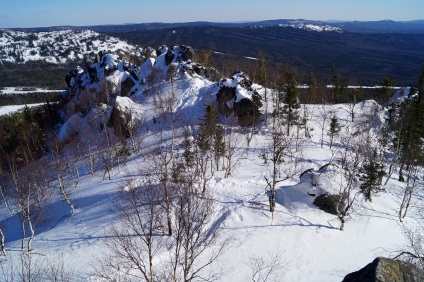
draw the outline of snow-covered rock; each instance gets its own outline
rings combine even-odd
[[[217,96],[218,107],[220,112],[228,116],[233,113],[235,117],[238,117],[238,124],[242,126],[248,126],[254,124],[260,116],[262,104],[261,101],[262,98],[257,91],[257,86],[255,86],[243,72],[235,72],[231,78],[222,78],[218,83],[219,89]]]

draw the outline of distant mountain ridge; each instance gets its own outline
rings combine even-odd
[[[21,63],[32,61],[60,64],[81,60],[86,56],[92,56],[101,50],[114,52],[121,48],[121,53],[137,53],[138,46],[158,48],[163,45],[173,46],[173,44],[188,45],[197,50],[213,50],[215,58],[224,53],[242,60],[248,57],[255,58],[259,52],[263,53],[269,62],[291,66],[298,71],[298,81],[308,84],[311,71],[321,83],[330,82],[330,68],[333,63],[346,83],[367,85],[371,86],[379,84],[383,77],[393,77],[400,86],[413,86],[424,57],[424,21],[398,22],[389,21],[367,22],[327,22],[301,20],[273,20],[237,23],[215,23],[205,22],[183,23],[154,23],[76,27],[69,26],[25,29],[0,30],[0,62]],[[12,74],[13,70],[12,66],[2,66],[0,70],[0,74],[9,81],[21,74],[22,70],[17,70]],[[238,67],[229,65],[225,58],[215,66],[219,69],[229,68],[234,72]],[[16,86],[8,82],[2,86]],[[411,33],[414,28],[421,32]],[[98,31],[87,31],[93,29]]]
[[[389,20],[375,21],[319,21],[300,19],[278,19],[274,20],[253,21],[239,22],[213,22],[201,21],[193,22],[171,23],[156,22],[109,25],[72,26],[59,26],[45,27],[23,28],[9,28],[13,30],[40,31],[75,30],[80,30],[89,29],[94,31],[107,33],[112,32],[121,32],[153,30],[180,27],[199,27],[204,26],[227,27],[271,26],[299,24],[324,26],[326,25],[352,32],[381,33],[397,33],[420,34],[424,34],[424,20],[404,21],[393,21]]]

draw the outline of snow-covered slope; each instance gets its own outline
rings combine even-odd
[[[40,106],[45,104],[43,103],[35,103],[37,104],[20,105],[16,105],[0,106],[0,116],[2,115],[6,115],[17,111],[25,108],[25,106],[31,107],[35,107]]]
[[[369,133],[371,143],[376,141],[378,130],[384,120],[385,111],[375,101],[364,101],[354,105],[345,104],[329,105],[301,105],[300,111],[305,123],[288,135],[292,142],[286,147],[284,160],[279,168],[279,181],[276,188],[276,205],[274,214],[269,213],[266,178],[271,174],[270,159],[265,163],[263,157],[270,149],[273,91],[268,89],[268,101],[261,110],[269,116],[262,116],[254,130],[246,130],[233,123],[237,116],[221,117],[222,123],[230,126],[235,150],[231,158],[237,165],[227,178],[222,166],[206,183],[213,201],[212,222],[208,226],[210,234],[218,230],[218,244],[230,238],[231,244],[214,267],[223,269],[223,274],[217,281],[252,281],[252,263],[263,261],[268,267],[270,257],[277,257],[280,263],[275,269],[275,281],[341,281],[346,274],[361,268],[377,256],[389,255],[407,245],[398,216],[399,203],[406,184],[396,181],[394,174],[382,191],[373,196],[372,202],[366,202],[357,185],[354,190],[356,199],[343,232],[338,230],[340,222],[336,215],[325,213],[313,204],[314,196],[324,192],[337,193],[345,182],[343,172],[339,165],[340,153],[346,153],[343,138],[350,135],[356,138],[365,132]],[[182,46],[165,47],[138,68],[118,60],[111,54],[105,54],[91,66],[92,74],[87,69],[77,68],[66,97],[68,101],[69,119],[63,126],[59,138],[66,139],[71,136],[80,141],[81,151],[94,137],[93,151],[103,140],[94,129],[107,128],[108,121],[118,107],[120,114],[137,117],[128,124],[136,127],[141,149],[111,169],[111,180],[105,180],[101,159],[108,147],[98,151],[96,171],[91,175],[87,158],[79,156],[76,162],[80,177],[77,186],[69,195],[77,210],[72,216],[66,203],[56,190],[46,206],[48,217],[38,225],[33,245],[34,253],[55,258],[62,253],[68,269],[74,270],[73,281],[97,281],[93,276],[93,263],[104,262],[110,251],[105,244],[112,226],[119,226],[120,220],[112,208],[131,179],[137,179],[142,183],[148,183],[149,174],[155,159],[175,141],[177,158],[182,156],[183,131],[189,127],[194,137],[198,132],[198,124],[205,112],[205,104],[215,104],[217,93],[222,86],[235,88],[236,100],[250,97],[241,87],[242,75],[237,73],[230,79],[224,79],[217,83],[197,74],[194,70],[196,66],[186,55]],[[9,211],[1,205],[0,224],[4,229],[10,257],[20,253],[20,214],[15,210]],[[339,118],[341,129],[331,148],[328,132],[330,114]],[[171,254],[167,248],[161,248],[155,255],[154,266],[161,270]],[[316,172],[313,181],[299,175],[308,168]],[[253,83],[250,88],[265,97],[265,88]],[[423,198],[417,192],[414,196],[414,208],[423,204]],[[176,117],[176,135],[172,135],[169,120]],[[128,78],[132,83],[129,91],[120,91]],[[112,94],[101,103],[96,94]],[[94,104],[86,110],[82,101],[90,101],[92,97]],[[414,224],[412,211],[405,221]],[[171,245],[172,240],[165,236],[162,243]],[[115,86],[107,91],[102,81]],[[167,107],[169,111],[164,119],[162,110]],[[249,145],[247,139],[250,133],[254,133]],[[321,168],[330,162],[336,165]],[[53,181],[52,188],[58,185]]]
[[[73,30],[67,30],[47,32],[30,32],[6,30],[0,30],[0,61],[16,62],[21,63],[32,61],[45,61],[51,63],[64,63],[69,61],[80,60],[86,55],[91,54],[97,54],[98,51],[125,52],[135,51],[135,47],[119,39],[88,30],[77,31]]]

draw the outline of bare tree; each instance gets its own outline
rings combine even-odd
[[[278,273],[280,271],[287,267],[287,263],[284,262],[282,258],[282,252],[278,250],[274,254],[268,253],[268,259],[265,259],[262,257],[253,256],[249,257],[247,264],[250,268],[252,272],[251,277],[252,282],[265,282],[270,279],[274,279],[271,281],[278,281],[278,278],[275,277]]]
[[[34,164],[27,164],[25,167],[18,169],[14,161],[10,160],[10,173],[11,177],[10,182],[10,188],[12,186],[14,202],[18,211],[18,218],[20,219],[22,236],[21,244],[21,248],[24,249],[25,239],[27,237],[26,230],[27,225],[30,232],[30,236],[27,243],[27,251],[32,251],[31,244],[34,237],[37,224],[42,215],[42,205],[40,201],[37,201],[39,190],[36,185],[34,180],[38,177]]]
[[[97,132],[97,138],[96,138],[98,153],[99,158],[103,166],[103,180],[105,180],[107,175],[109,180],[111,180],[111,174],[113,172],[117,150],[115,137],[111,130],[105,126],[103,128],[99,128]]]
[[[355,135],[350,132],[348,127],[341,139],[342,149],[339,150],[339,158],[342,165],[343,173],[341,176],[340,184],[339,199],[336,206],[337,216],[340,221],[340,230],[343,231],[346,218],[349,215],[357,196],[358,192],[354,190],[357,184],[357,177],[359,165],[360,165],[363,148],[362,149],[363,144],[367,144],[363,136],[359,135]]]
[[[9,197],[10,192],[8,188],[9,186],[6,180],[6,172],[0,169],[0,193],[1,201],[4,205],[8,211],[12,212],[12,209]],[[5,242],[5,236],[3,232],[3,227],[5,226],[0,226],[1,248],[2,254],[7,257],[7,252]]]
[[[152,81],[153,99],[157,116],[156,125],[159,139],[158,141],[161,146],[155,149],[153,158],[154,160],[156,170],[155,174],[159,176],[159,181],[161,184],[165,196],[164,203],[166,210],[167,216],[168,236],[172,235],[171,203],[172,199],[171,171],[175,169],[175,154],[177,123],[180,117],[180,113],[176,111],[177,107],[177,99],[175,91],[175,85],[174,68],[170,67],[168,70],[168,77],[163,77],[163,73],[153,73],[159,81]],[[168,82],[171,89],[168,91],[163,90]],[[166,135],[167,130],[169,130],[171,135],[169,141]],[[160,82],[163,78],[167,78],[167,82]]]
[[[401,204],[399,209],[398,216],[401,223],[406,216],[410,206],[412,197],[418,183],[417,182],[420,174],[421,176],[422,169],[420,166],[416,165],[411,165],[407,167],[406,176],[406,187],[405,187],[403,195]]]
[[[319,124],[318,124],[321,130],[321,148],[323,147],[324,141],[324,133],[326,132],[329,125],[328,126],[328,121],[330,117],[330,115],[328,107],[329,106],[324,103],[320,106],[319,112],[318,110],[319,116],[319,120],[320,120]]]
[[[74,274],[64,261],[63,256],[56,257],[52,257],[40,254],[29,252],[20,252],[17,256],[11,257],[6,261],[0,262],[0,273],[2,274],[3,281],[8,282],[22,281],[20,282],[43,281],[70,282],[74,280]]]
[[[122,221],[120,225],[111,228],[105,241],[106,245],[110,251],[110,255],[106,258],[102,258],[98,265],[94,266],[96,276],[107,281],[129,281],[133,279],[147,281],[214,281],[220,276],[221,271],[216,271],[211,267],[223,253],[229,244],[229,240],[218,238],[217,223],[213,222],[214,215],[213,198],[209,195],[202,196],[195,181],[195,177],[188,171],[182,171],[180,177],[180,181],[174,185],[176,190],[173,208],[173,232],[170,238],[163,237],[163,231],[166,218],[166,210],[162,204],[165,200],[161,186],[150,182],[144,182],[139,179],[132,179],[122,186],[121,191],[122,197],[116,206]],[[170,252],[168,257],[163,255],[167,250]],[[159,253],[163,259],[155,258]]]
[[[67,159],[63,155],[62,149],[62,145],[59,141],[54,142],[51,146],[51,150],[53,159],[53,167],[55,172],[57,183],[59,187],[60,193],[71,209],[72,215],[75,211],[75,205],[71,202],[70,197],[75,187],[73,186],[74,182],[73,176],[69,170],[69,164]]]
[[[198,176],[200,180],[203,194],[206,193],[207,183],[209,180],[213,178],[215,171],[214,166],[212,162],[213,157],[212,152],[208,147],[204,145],[203,140],[201,135],[197,135],[195,138],[195,144],[193,152],[194,161],[195,165],[195,170],[194,175]]]
[[[172,228],[172,203],[174,192],[174,187],[172,181],[172,168],[174,165],[174,160],[172,154],[168,148],[166,142],[153,150],[151,157],[152,162],[150,166],[151,169],[149,173],[155,179],[154,183],[158,183],[162,189],[164,197],[163,201],[161,203],[164,207],[166,211],[167,225],[167,232],[168,236],[171,236],[173,231]]]
[[[231,127],[225,126],[225,135],[224,133],[225,138],[224,142],[225,146],[224,159],[224,164],[225,172],[224,177],[226,178],[230,176],[234,171],[234,170],[238,164],[239,164],[241,159],[241,155],[237,155],[237,148],[240,143],[241,136],[237,132],[234,127]]]
[[[417,219],[417,223],[413,227],[402,224],[403,233],[407,241],[406,245],[403,248],[394,258],[395,259],[399,258],[414,264],[422,268],[424,267],[424,237],[423,233],[424,229],[423,222],[424,217],[423,217],[422,209],[415,214],[414,213],[414,218]]]
[[[163,234],[159,234],[159,229],[163,229],[163,219],[164,211],[161,205],[163,200],[162,189],[157,185],[141,182],[140,179],[132,178],[124,184],[121,188],[119,200],[114,204],[121,219],[121,223],[110,228],[105,242],[110,254],[95,266],[95,275],[108,281],[114,281],[116,276],[125,281],[136,279],[141,279],[148,282],[159,281],[161,274],[160,269],[155,262],[155,256],[160,251],[165,251],[165,247],[163,238]]]
[[[213,271],[211,267],[225,251],[231,240],[218,238],[217,228],[212,225],[214,207],[211,195],[203,194],[196,189],[195,178],[187,175],[186,181],[179,183],[177,189],[177,196],[175,210],[174,238],[173,243],[170,249],[171,264],[170,265],[171,274],[167,281],[212,281],[217,279],[221,276],[221,271]]]

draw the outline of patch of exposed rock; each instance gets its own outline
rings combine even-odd
[[[218,108],[221,113],[227,116],[234,114],[234,116],[238,118],[238,124],[241,126],[251,126],[256,123],[261,114],[262,98],[257,91],[253,88],[253,84],[245,74],[241,72],[235,72],[231,78],[223,78],[218,82],[219,88],[217,95]]]
[[[367,265],[363,268],[355,272],[346,275],[342,282],[420,282],[424,281],[424,270],[410,263],[398,260],[389,259],[381,257],[377,257],[374,261]]]

